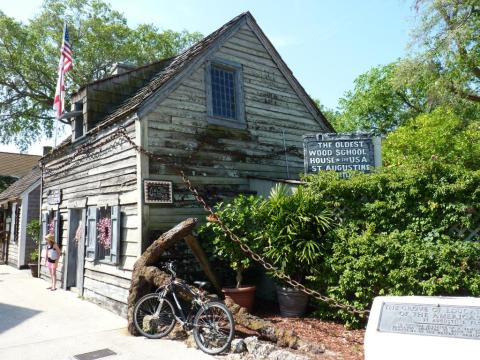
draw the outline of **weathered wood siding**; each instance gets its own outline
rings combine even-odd
[[[226,127],[209,125],[207,121],[207,103],[205,77],[205,63],[197,68],[192,75],[187,78],[164,100],[142,119],[148,134],[147,147],[150,151],[164,155],[182,166],[194,184],[209,200],[211,204],[242,192],[250,192],[249,176],[298,179],[299,173],[303,171],[303,153],[302,134],[321,131],[321,127],[311,114],[257,37],[248,25],[244,26],[220,48],[212,58],[242,64],[243,83],[247,129],[237,130]],[[189,216],[205,217],[205,212],[198,205],[182,183],[176,171],[163,162],[151,160],[144,178],[173,181],[174,205],[146,205],[143,210],[148,216],[148,227],[150,231],[167,229]],[[286,159],[289,165],[287,174]]]
[[[59,206],[62,220],[62,254],[57,271],[57,277],[59,285],[63,283],[65,257],[68,252],[68,208],[98,207],[120,205],[121,217],[121,231],[120,262],[118,266],[100,261],[93,261],[85,260],[84,283],[83,296],[114,310],[119,313],[123,313],[127,300],[127,293],[123,290],[131,277],[134,262],[140,253],[140,238],[138,229],[137,208],[137,153],[128,143],[124,142],[113,147],[109,143],[102,146],[100,155],[93,158],[89,157],[65,171],[55,174],[44,173],[44,182],[42,198],[42,211],[56,210],[56,206],[47,206],[47,194],[52,189],[62,189],[62,202]],[[46,164],[47,168],[74,160],[67,157],[76,149],[71,147],[66,154],[59,158],[53,159]],[[95,141],[94,146],[100,143],[117,128],[106,128],[89,138]],[[42,256],[41,277],[49,278],[48,270],[44,265],[47,247],[43,246]],[[126,129],[130,137],[135,140],[135,124],[131,122]]]

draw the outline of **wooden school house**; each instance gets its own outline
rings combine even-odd
[[[238,16],[178,56],[133,69],[119,66],[115,75],[86,85],[72,96],[72,111],[69,115],[73,134],[42,160],[42,214],[43,232],[53,231],[64,255],[60,260],[57,277],[65,288],[76,289],[79,294],[119,313],[125,315],[132,268],[136,260],[156,236],[188,217],[204,219],[206,214],[182,181],[178,171],[182,170],[211,205],[239,194],[264,192],[265,185],[284,179],[297,179],[303,170],[302,134],[316,132],[333,132],[332,128],[292,73],[249,12]],[[42,265],[41,276],[48,277],[48,271]]]

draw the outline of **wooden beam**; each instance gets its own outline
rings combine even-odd
[[[192,235],[187,235],[184,239],[192,251],[194,255],[199,262],[202,269],[204,271],[208,278],[216,289],[219,294],[221,294],[221,287],[218,278],[213,270],[210,266],[210,264],[206,255],[199,243],[197,239]]]

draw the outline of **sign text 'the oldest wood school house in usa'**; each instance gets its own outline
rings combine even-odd
[[[305,169],[305,173],[316,173],[322,171],[334,171],[341,172],[354,171],[369,172],[375,167],[380,166],[380,144],[379,139],[368,136],[368,134],[314,134],[314,135],[304,135]]]

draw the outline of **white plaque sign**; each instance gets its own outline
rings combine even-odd
[[[480,352],[480,299],[465,297],[429,297],[411,296],[409,297],[376,297],[372,308],[365,337],[365,360],[389,359],[477,359]]]

